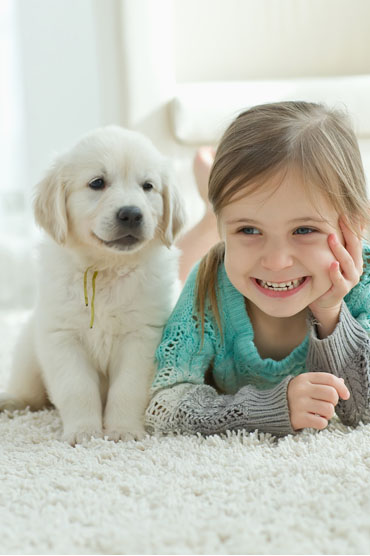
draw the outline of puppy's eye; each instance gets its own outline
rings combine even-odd
[[[104,179],[99,177],[94,179],[88,184],[91,189],[96,190],[100,190],[104,189],[105,185],[105,183]]]
[[[153,189],[153,184],[152,184],[149,182],[145,182],[142,186],[142,187],[144,191],[148,191],[152,189]]]

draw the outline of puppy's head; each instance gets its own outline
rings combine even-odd
[[[173,242],[184,224],[184,214],[179,194],[173,183],[167,163],[149,140],[140,134],[114,126],[110,126],[90,132],[72,149],[56,160],[45,177],[37,186],[34,206],[36,220],[59,244],[82,245],[118,252],[136,251],[153,239],[159,238],[169,247]]]

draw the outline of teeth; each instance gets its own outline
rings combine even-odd
[[[299,286],[304,280],[304,278],[300,278],[300,279],[293,280],[288,282],[284,282],[276,283],[262,280],[258,280],[261,286],[267,289],[272,289],[278,291],[285,291],[293,289]]]

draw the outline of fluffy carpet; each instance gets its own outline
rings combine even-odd
[[[370,548],[370,425],[351,429],[334,420],[326,430],[319,433],[307,430],[298,435],[277,440],[269,435],[240,433],[206,438],[198,437],[147,438],[141,442],[115,443],[103,440],[94,440],[73,448],[59,441],[61,422],[56,411],[45,410],[34,413],[28,411],[0,414],[0,452],[1,474],[0,499],[0,552],[4,554],[369,554]],[[0,313],[1,338],[0,345],[1,368],[0,387],[5,383],[15,338],[26,312]]]

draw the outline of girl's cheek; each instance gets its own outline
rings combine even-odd
[[[317,241],[316,241],[310,245],[310,249],[312,260],[317,262],[320,264],[326,264],[330,265],[334,261],[336,260],[334,255],[329,245],[328,238],[330,234],[324,235]],[[340,237],[338,241],[341,241]]]
[[[327,274],[329,273],[329,269],[332,263],[336,260],[332,252],[329,247],[327,249],[318,251],[312,254],[312,261],[315,261],[315,265],[320,272]]]
[[[332,284],[329,272],[330,267],[332,262],[336,260],[327,243],[326,249],[323,245],[320,249],[319,247],[312,253],[311,257],[311,261],[314,261],[314,266],[311,266],[315,280],[316,287],[319,289],[319,295],[323,294],[330,288]]]
[[[332,251],[331,250],[327,241],[327,235],[323,240],[318,243],[311,245],[309,250],[304,252],[304,257],[307,262],[307,267],[317,279],[319,279],[329,286],[330,279],[329,276],[329,270],[332,262],[336,260]]]
[[[336,260],[336,259],[333,253],[328,244],[327,244],[325,249],[321,250],[323,251],[317,254],[318,261],[319,259],[321,263],[321,264],[326,266],[330,266],[332,262]]]

